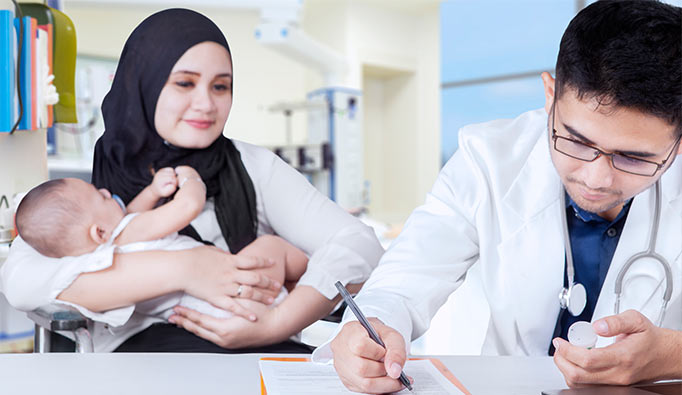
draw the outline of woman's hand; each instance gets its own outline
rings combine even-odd
[[[278,305],[271,308],[261,305],[257,322],[250,322],[240,317],[220,319],[180,306],[174,308],[175,314],[170,317],[169,321],[191,332],[224,348],[241,348],[275,344],[284,341],[312,323],[326,316],[339,301],[340,295],[330,301],[311,286],[299,285]],[[256,303],[244,300],[239,303],[249,304],[248,309],[257,310]]]
[[[239,301],[244,308],[249,308],[257,312],[258,320],[254,322],[238,316],[227,318],[218,318],[181,306],[177,306],[173,309],[175,314],[169,317],[169,322],[177,325],[196,335],[214,343],[221,347],[231,349],[260,346],[274,344],[284,340],[289,336],[276,336],[279,310],[277,307],[270,309],[262,304],[260,309],[255,306],[257,303],[245,301]]]
[[[201,246],[190,250],[185,267],[186,274],[183,289],[187,293],[207,301],[215,306],[252,321],[257,319],[256,314],[238,303],[233,298],[237,297],[267,304],[272,303],[272,297],[267,295],[263,291],[267,289],[277,292],[281,289],[282,284],[252,270],[271,266],[275,262],[261,258],[231,255],[215,247]]]

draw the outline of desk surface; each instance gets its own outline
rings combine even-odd
[[[72,354],[56,353],[52,354],[0,354],[0,392],[4,394],[74,394],[81,393],[104,394],[239,394],[260,394],[258,359],[266,355],[256,354],[226,355],[218,354]],[[452,372],[473,394],[518,394],[539,395],[541,390],[566,388],[563,378],[550,357],[496,357],[438,356]]]

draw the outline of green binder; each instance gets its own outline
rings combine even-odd
[[[20,7],[25,16],[30,16],[37,19],[39,25],[49,24],[53,25],[53,73],[55,77],[53,83],[59,95],[59,101],[54,107],[54,123],[77,123],[75,87],[75,74],[77,49],[75,29],[73,23],[67,15],[58,10],[39,3],[19,3]]]

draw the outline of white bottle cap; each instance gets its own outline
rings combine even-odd
[[[570,343],[576,346],[585,348],[589,349],[593,348],[596,344],[598,338],[590,322],[582,321],[578,321],[571,325],[568,331],[568,339]]]

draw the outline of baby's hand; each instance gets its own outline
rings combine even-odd
[[[177,174],[177,178],[181,180],[181,179],[186,178],[197,178],[201,179],[201,177],[197,171],[191,167],[189,166],[179,166],[175,168],[175,173]]]
[[[153,192],[161,198],[170,196],[177,190],[178,180],[176,174],[173,168],[168,167],[158,170],[155,174],[151,186]]]

